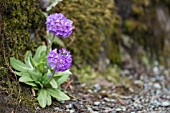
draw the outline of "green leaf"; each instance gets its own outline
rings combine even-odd
[[[47,95],[46,100],[47,98],[46,103],[48,106],[52,104],[52,102],[51,95],[47,93]]]
[[[57,38],[54,38],[53,42],[58,45],[62,47],[65,47],[65,45],[63,41],[59,38],[55,37]]]
[[[43,88],[43,84],[42,86],[41,82],[37,81],[34,82],[41,87],[42,88]]]
[[[38,64],[37,66],[38,70],[41,70],[39,71],[43,73],[45,69],[46,68],[45,63],[42,62]]]
[[[56,74],[54,74],[54,77],[57,76],[69,75],[73,74],[69,71],[71,70],[67,70],[63,72],[59,72]]]
[[[34,83],[30,81],[24,83],[33,87],[37,87],[38,86]]]
[[[58,3],[59,2],[63,0],[51,0],[51,4],[47,7],[46,11],[49,11],[53,8],[51,7],[55,7]]]
[[[60,101],[61,100],[69,100],[71,98],[69,97],[64,93],[58,89],[50,88],[48,90],[47,88],[47,92],[53,97]]]
[[[47,62],[47,52],[45,51],[44,50],[41,54],[41,55],[38,60],[38,63],[42,63],[46,64]]]
[[[10,63],[13,68],[18,71],[27,72],[29,69],[31,72],[32,68],[31,67],[18,60],[13,57],[10,57]]]
[[[47,103],[47,98],[46,100],[47,96],[47,91],[43,89],[39,90],[39,91],[37,99],[39,103],[42,108],[45,108]]]
[[[43,85],[47,83],[49,80],[49,76],[51,73],[50,69],[48,69],[47,73],[43,75],[45,76],[42,77],[42,83]]]
[[[28,71],[29,74],[34,81],[38,81],[38,78],[39,80],[42,76],[42,74],[40,72]]]
[[[37,67],[38,64],[31,56],[30,60],[33,66],[33,67]]]
[[[26,73],[20,77],[19,80],[20,82],[24,82],[24,83],[29,81],[33,81],[33,80],[28,73]]]
[[[58,85],[60,85],[65,82],[66,82],[69,76],[68,74],[61,76],[57,81]]]
[[[15,74],[19,76],[22,76],[23,73],[21,72],[16,72],[15,70]]]
[[[57,89],[58,88],[57,81],[56,83],[55,79],[51,79],[50,83],[52,87]]]
[[[31,62],[32,55],[31,51],[27,51],[25,55],[25,56],[24,60],[27,65],[29,65],[33,70],[33,66]]]
[[[39,46],[37,49],[35,54],[33,58],[34,60],[34,61],[38,62],[38,61],[41,56],[42,52],[46,52],[46,48],[47,50],[46,46]]]
[[[39,90],[38,86],[36,86],[34,87],[33,85],[33,89],[38,90]]]
[[[47,18],[48,17],[48,13],[44,12],[42,12],[45,17]]]

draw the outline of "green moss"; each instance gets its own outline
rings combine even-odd
[[[41,42],[41,41],[40,37],[43,35],[45,27],[44,22],[45,24],[45,18],[41,12],[39,6],[39,1],[35,0],[0,0],[0,54],[0,86],[2,86],[0,89],[1,91],[4,90],[3,92],[8,92],[4,94],[1,94],[1,98],[3,95],[4,97],[0,100],[3,107],[0,109],[5,110],[5,112],[11,112],[13,108],[15,110],[17,107],[18,112],[27,112],[23,110],[27,110],[29,113],[33,112],[34,108],[35,99],[30,95],[30,88],[25,88],[23,89],[24,86],[21,87],[17,81],[18,81],[15,76],[11,72],[10,68],[9,59],[11,56],[15,56],[18,59],[22,60],[26,50],[30,50],[34,51],[34,48],[38,46]],[[35,37],[34,39],[30,40],[30,35],[31,33],[35,33]],[[7,98],[4,101],[3,98]]]
[[[42,27],[43,24],[41,24],[45,22],[41,20],[45,20],[44,16],[42,15],[40,11],[38,2],[35,0],[26,1],[20,0],[1,0],[0,4],[1,8],[1,18],[0,20],[2,21],[1,28],[1,34],[2,38],[0,40],[2,44],[1,43],[0,48],[2,48],[0,51],[2,53],[0,56],[0,62],[5,62],[0,64],[1,67],[9,63],[8,60],[10,56],[14,56],[18,58],[22,59],[26,49],[32,49],[37,45],[31,43],[33,42],[30,39],[30,33],[33,32],[38,32],[34,30],[38,29],[38,27]]]
[[[96,64],[99,59],[100,55],[99,52],[104,51],[106,51],[107,57],[113,62],[119,63],[120,61],[119,46],[119,35],[117,35],[121,32],[119,31],[120,23],[120,19],[116,12],[115,4],[114,4],[113,0],[92,0],[94,1],[88,0],[74,0],[70,1],[64,0],[65,1],[59,3],[51,13],[58,12],[65,14],[65,16],[69,18],[74,21],[74,25],[76,28],[75,35],[74,33],[70,39],[64,39],[68,49],[72,52],[75,65],[80,63],[83,64],[85,63],[90,64]],[[69,42],[73,41],[71,44]]]
[[[159,33],[156,31],[160,30],[161,32],[160,25],[160,24],[157,19],[156,9],[158,5],[163,4],[165,5],[168,2],[165,0],[166,1],[156,0],[158,1],[150,0],[133,0],[132,7],[132,11],[129,18],[124,21],[124,25],[125,27],[123,33],[127,34],[131,37],[134,42],[134,45],[138,45],[137,44],[143,47],[143,48],[146,52],[150,60],[150,63],[153,63],[154,60],[157,60],[161,62],[164,62],[162,58],[165,54],[163,51],[165,46],[164,47],[165,34],[163,33]],[[140,58],[139,60],[141,60]]]
[[[133,5],[132,10],[133,14],[135,15],[139,15],[144,16],[144,10],[142,6]]]
[[[0,95],[2,98],[0,100],[0,108],[2,111],[0,112],[11,112],[11,110],[17,111],[17,112],[21,113],[26,112],[33,113],[35,111],[35,107],[34,103],[36,102],[35,98],[31,95],[30,94],[30,89],[25,87],[26,86],[22,86],[22,89],[21,87],[19,83],[20,82],[12,81],[14,82],[8,81],[1,81],[0,84],[3,87],[0,87],[0,90],[3,92],[7,92],[5,93],[1,93]]]

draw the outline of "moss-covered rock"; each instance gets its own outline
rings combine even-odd
[[[36,45],[32,43],[32,40],[30,40],[30,34],[32,33],[39,32],[36,30],[40,27],[42,31],[43,29],[42,25],[45,26],[44,23],[45,18],[44,17],[40,11],[39,6],[39,4],[37,0],[24,1],[22,0],[1,0],[0,3],[0,9],[1,7],[0,14],[1,26],[0,33],[1,31],[1,36],[0,43],[1,41],[0,50],[0,67],[1,67],[8,64],[9,63],[8,61],[10,56],[14,56],[21,59],[25,53],[26,50],[34,48]]]
[[[167,6],[168,8],[168,1],[164,0],[156,0],[158,1],[152,0],[132,0],[133,1],[129,2],[130,6],[129,9],[130,11],[126,17],[123,21],[123,31],[122,33],[130,36],[134,42],[132,47],[135,47],[136,44],[138,44],[143,47],[143,48],[147,53],[148,58],[149,58],[152,64],[154,60],[157,60],[163,63],[164,62],[162,58],[165,54],[164,50],[165,48],[164,43],[165,45],[165,39],[166,37],[164,32],[161,28],[160,26],[161,26],[158,20],[157,9],[158,6],[163,5]],[[121,5],[119,5],[120,11],[122,6],[123,7],[124,7],[123,4]],[[134,50],[133,52],[135,53],[135,49],[132,50]],[[121,0],[120,0],[120,1],[124,2]],[[136,56],[133,54],[132,54],[132,55]]]
[[[16,112],[27,112],[23,110],[25,109],[29,112],[33,112],[33,101],[35,102],[31,95],[30,94],[30,89],[28,88],[24,88],[25,92],[21,91],[23,90],[20,86],[18,81],[15,77],[14,74],[11,74],[10,66],[9,61],[10,56],[14,56],[17,58],[22,60],[24,55],[26,51],[30,49],[34,51],[34,48],[38,46],[41,42],[38,42],[39,39],[30,39],[31,35],[31,33],[35,35],[35,38],[37,35],[41,37],[45,27],[44,26],[45,18],[42,14],[39,7],[39,1],[37,0],[0,0],[0,87],[1,85],[0,90],[1,91],[5,93],[1,93],[1,97],[0,102],[1,110],[7,112],[11,112],[17,110]]]
[[[74,33],[70,39],[64,39],[68,49],[72,51],[73,56],[75,63],[75,64],[84,63],[93,64],[97,64],[98,61],[100,56],[99,52],[105,52],[106,56],[112,61],[110,62],[118,63],[120,62],[119,45],[119,40],[120,42],[119,35],[120,19],[116,12],[116,8],[113,0],[75,0],[67,1],[69,0],[64,0],[58,4],[51,13],[59,12],[65,14],[65,16],[69,18],[74,21],[74,25],[76,28],[75,35]]]

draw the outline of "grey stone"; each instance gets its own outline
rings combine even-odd
[[[122,111],[126,111],[126,107],[122,106],[121,109],[122,107]]]
[[[105,97],[104,99],[106,102],[110,102],[110,99]]]
[[[98,106],[94,106],[91,108],[95,111],[99,111],[99,107]]]
[[[59,110],[60,108],[59,107],[55,107],[54,110]]]
[[[97,101],[95,102],[94,103],[95,106],[99,106],[100,102]]]
[[[122,111],[122,109],[120,108],[116,108],[116,111]]]
[[[110,99],[110,102],[115,102],[115,99]]]
[[[102,103],[103,104],[105,104],[104,100]]]
[[[79,86],[84,87],[86,86],[86,84],[82,84]]]
[[[73,107],[73,105],[72,104],[68,104],[67,106],[66,104],[66,108],[69,109]]]
[[[74,113],[75,111],[76,110],[72,109],[71,108],[70,113]]]
[[[162,106],[166,107],[170,106],[170,102],[168,101],[164,101],[163,103],[162,101]]]
[[[158,83],[156,83],[152,86],[157,89],[161,89],[161,85]]]
[[[116,111],[112,111],[112,113],[116,113]]]
[[[97,111],[93,111],[93,113],[100,113]]]
[[[96,91],[97,91],[101,90],[101,86],[99,84],[95,84],[94,87]]]
[[[93,92],[90,88],[88,91],[89,93],[93,93]]]
[[[91,107],[87,107],[88,111],[93,112],[93,109]]]

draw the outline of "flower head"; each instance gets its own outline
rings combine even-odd
[[[56,71],[54,72],[57,72],[62,71],[62,72],[70,68],[72,63],[72,58],[70,54],[70,52],[66,51],[66,49],[64,48],[58,51],[56,50],[58,49],[55,49],[49,52],[48,57],[47,59],[50,66],[51,67]]]
[[[56,14],[52,14],[47,17],[46,24],[47,30],[55,35],[59,37],[63,37],[66,38],[70,36],[72,34],[73,26],[72,27],[73,22],[65,17],[63,14],[59,13],[54,13]]]

